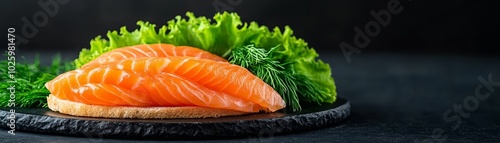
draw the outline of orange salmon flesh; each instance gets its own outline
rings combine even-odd
[[[103,54],[78,69],[64,73],[45,84],[46,88],[54,95],[61,99],[84,103],[89,105],[122,106],[154,107],[193,106],[234,110],[253,113],[263,111],[272,112],[285,108],[285,102],[274,89],[259,78],[243,67],[229,63],[223,58],[197,48],[186,46],[176,46],[168,44],[152,44],[148,45],[139,45],[119,48]]]

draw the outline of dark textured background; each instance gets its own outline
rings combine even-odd
[[[423,0],[401,1],[404,10],[399,14],[393,15],[391,23],[358,54],[352,55],[350,64],[346,61],[339,47],[341,41],[353,44],[354,26],[362,27],[369,21],[375,20],[368,14],[372,10],[378,11],[386,7],[388,0],[380,1],[357,0],[327,1],[287,1],[243,0],[241,4],[233,7],[244,21],[256,21],[263,25],[283,27],[290,24],[296,36],[304,39],[319,51],[322,59],[331,64],[333,76],[337,84],[339,96],[350,100],[352,104],[352,115],[345,123],[312,131],[288,135],[275,135],[260,142],[325,142],[333,140],[341,142],[396,142],[433,141],[433,131],[439,128],[444,130],[447,142],[500,142],[500,87],[486,100],[480,100],[478,109],[470,112],[470,118],[461,118],[463,122],[457,129],[452,129],[455,123],[443,120],[444,113],[456,104],[462,104],[467,97],[474,94],[476,88],[480,83],[476,77],[492,75],[493,81],[500,82],[500,59],[498,50],[500,38],[498,17],[500,7],[493,0],[475,1],[458,0],[450,1],[437,1]],[[157,1],[140,1],[96,0],[80,1],[74,0],[60,7],[60,11],[54,18],[50,18],[48,24],[40,29],[35,37],[30,39],[28,43],[19,46],[19,54],[31,59],[36,51],[42,54],[43,62],[47,63],[55,52],[62,52],[66,60],[75,59],[81,47],[88,47],[90,39],[125,25],[134,29],[136,20],[144,20],[161,25],[176,15],[181,15],[188,11],[193,11],[196,15],[212,16],[216,11],[212,4],[214,0],[204,1],[195,0]],[[34,0],[10,0],[0,4],[0,32],[9,26],[22,27],[21,17],[25,16],[30,17],[41,9]],[[8,142],[30,142],[36,139],[41,142],[63,142],[68,139],[74,142],[112,142],[112,140],[67,137],[19,132],[19,136],[13,137],[6,134],[2,128],[0,138]],[[211,141],[254,142],[260,139],[243,139],[217,140]],[[114,142],[124,142],[122,139]],[[227,4],[226,0],[221,1]]]
[[[500,38],[498,32],[500,23],[494,20],[498,16],[499,8],[493,1],[477,1],[457,0],[451,1],[409,0],[400,0],[403,10],[400,14],[392,15],[392,19],[387,28],[383,28],[380,34],[372,39],[370,44],[362,52],[385,51],[391,52],[448,53],[473,54],[492,54],[494,48]],[[135,21],[144,20],[160,25],[164,24],[176,15],[183,15],[187,11],[191,11],[198,15],[211,17],[217,12],[213,4],[215,0],[200,1],[196,0],[172,0],[168,1],[156,0],[141,1],[137,0],[122,1],[118,0],[73,0],[68,3],[60,6],[59,13],[54,17],[49,18],[48,24],[40,28],[36,36],[30,39],[28,43],[19,47],[25,50],[78,51],[84,47],[88,47],[90,39],[98,35],[103,35],[109,30],[116,30],[123,26],[128,26],[130,30],[135,28]],[[356,0],[316,1],[280,0],[239,0],[242,2],[237,5],[229,7],[240,15],[243,21],[256,21],[261,24],[272,27],[290,25],[294,31],[296,36],[304,39],[313,47],[321,51],[330,52],[340,52],[339,43],[343,41],[353,44],[353,37],[355,33],[353,27],[357,26],[363,28],[366,23],[375,19],[368,13],[372,10],[377,11],[387,8],[388,0],[380,1]],[[28,0],[10,0],[2,2],[0,15],[1,23],[0,28],[5,29],[10,26],[17,27],[19,32],[24,23],[20,20],[24,15],[30,22],[35,12],[43,10],[36,1]],[[228,5],[227,0],[218,0]]]

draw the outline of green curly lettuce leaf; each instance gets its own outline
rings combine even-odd
[[[330,65],[318,59],[319,55],[302,39],[293,36],[293,31],[289,26],[285,26],[283,31],[277,27],[270,31],[268,27],[259,25],[255,22],[246,23],[241,21],[239,16],[235,13],[218,13],[211,19],[201,16],[197,17],[191,12],[186,13],[187,18],[177,16],[158,29],[155,25],[148,22],[138,21],[137,24],[139,28],[129,32],[126,27],[122,27],[119,31],[108,31],[106,39],[100,36],[90,41],[90,49],[83,49],[80,53],[79,58],[74,61],[75,67],[80,67],[95,58],[104,53],[117,48],[141,44],[167,43],[175,45],[184,45],[196,47],[210,52],[225,58],[229,58],[234,48],[252,44],[260,48],[271,51],[272,59],[280,63],[285,63],[284,68],[295,75],[302,76],[301,80],[308,80],[304,82],[295,81],[298,87],[297,93],[302,95],[299,100],[303,101],[321,103],[333,103],[336,99],[336,87],[333,79],[331,73]],[[256,75],[264,75],[257,72]],[[276,50],[271,50],[275,46]]]

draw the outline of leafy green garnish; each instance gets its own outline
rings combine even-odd
[[[72,62],[63,62],[60,55],[56,55],[52,61],[51,66],[41,66],[40,61],[38,55],[35,59],[33,63],[25,63],[15,62],[15,73],[13,73],[15,80],[11,79],[8,75],[9,75],[8,64],[9,61],[5,60],[0,60],[0,72],[3,74],[0,78],[1,83],[0,88],[7,91],[0,93],[0,107],[9,107],[9,102],[11,93],[6,89],[12,86],[15,88],[14,92],[15,97],[15,101],[11,103],[15,103],[15,107],[47,107],[46,97],[51,93],[45,88],[45,83],[51,80],[61,73],[71,70],[75,68]]]
[[[268,51],[271,59],[280,63],[287,63],[285,64],[279,64],[288,72],[293,73],[296,78],[289,81],[297,85],[297,92],[289,94],[300,94],[299,99],[302,101],[322,103],[333,103],[336,99],[336,87],[333,79],[331,76],[331,70],[329,65],[316,58],[320,55],[302,39],[293,36],[293,32],[290,27],[286,26],[282,32],[277,26],[271,31],[265,26],[259,26],[256,22],[244,23],[236,13],[218,13],[211,19],[202,16],[196,17],[192,12],[186,12],[187,19],[177,16],[165,25],[156,30],[156,25],[146,22],[140,21],[136,23],[140,28],[130,32],[124,26],[119,31],[111,31],[107,33],[107,40],[99,36],[90,41],[90,48],[82,50],[78,59],[74,61],[75,65],[79,67],[97,57],[101,54],[120,47],[142,44],[167,43],[177,45],[186,45],[200,48],[225,58],[229,58],[233,50],[237,47],[253,44],[257,47]],[[267,70],[261,68],[254,73],[261,78],[270,78],[261,75],[266,75]],[[265,83],[277,85],[280,81],[275,77]],[[291,87],[285,86],[286,90],[277,88],[276,90],[287,91],[292,91]],[[295,99],[291,98],[288,103],[294,105]]]

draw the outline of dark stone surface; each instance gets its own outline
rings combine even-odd
[[[134,138],[167,139],[219,138],[252,136],[287,133],[301,131],[329,125],[336,123],[346,118],[350,113],[350,103],[344,99],[339,99],[334,104],[314,105],[303,105],[304,110],[299,113],[288,113],[284,112],[264,114],[257,114],[229,117],[201,119],[165,119],[161,120],[129,119],[114,119],[92,118],[78,117],[61,114],[53,112],[48,109],[35,108],[37,109],[20,108],[16,109],[15,118],[16,116],[16,130],[30,131],[34,132],[67,135],[83,136],[88,135],[95,135],[107,138]],[[7,128],[7,121],[9,121],[9,112],[5,110],[0,111],[2,127]]]

